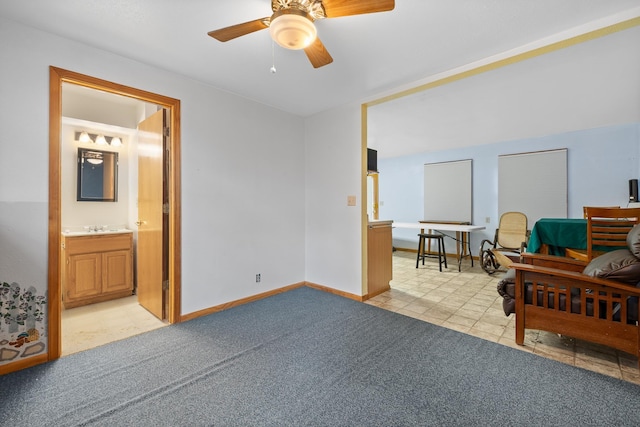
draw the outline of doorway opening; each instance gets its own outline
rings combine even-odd
[[[160,140],[160,158],[164,159],[160,165],[158,175],[151,180],[144,178],[138,180],[153,183],[155,189],[159,180],[159,198],[154,215],[159,218],[160,225],[151,233],[149,224],[156,224],[155,220],[137,216],[133,229],[145,239],[160,239],[160,250],[146,261],[159,267],[142,272],[148,277],[151,272],[159,302],[154,300],[154,304],[162,306],[160,311],[148,310],[172,324],[180,321],[180,292],[181,286],[180,255],[181,251],[180,212],[180,100],[174,99],[50,66],[49,175],[49,217],[48,276],[48,360],[58,359],[62,353],[62,278],[65,265],[61,256],[63,237],[63,190],[61,186],[63,173],[61,160],[63,149],[62,98],[64,85],[68,84],[147,103],[163,113],[163,122],[170,132],[163,128],[158,132]],[[146,251],[142,251],[142,258],[146,257]],[[138,205],[137,195],[134,204]]]

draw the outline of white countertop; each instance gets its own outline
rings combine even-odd
[[[75,230],[65,229],[62,233],[63,236],[92,236],[96,235],[117,234],[131,233],[134,231],[129,229],[124,228],[114,229],[107,229],[98,231],[82,230]]]
[[[485,226],[473,225],[451,224],[447,223],[425,223],[417,222],[413,223],[405,222],[394,222],[393,225],[394,228],[417,229],[428,229],[444,231],[450,231],[469,232],[483,230],[485,229]]]
[[[370,220],[369,219],[368,224],[371,227],[375,227],[390,226],[393,224],[393,220]]]

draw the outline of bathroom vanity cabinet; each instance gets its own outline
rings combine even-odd
[[[63,255],[62,299],[65,308],[69,308],[133,295],[133,268],[132,253],[133,249],[132,232],[126,233],[113,233],[63,236],[62,240],[63,248]]]

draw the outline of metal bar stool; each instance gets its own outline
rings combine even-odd
[[[422,260],[422,265],[424,265],[425,258],[438,258],[438,263],[440,272],[442,272],[442,265],[444,262],[445,268],[448,268],[447,265],[446,255],[443,235],[439,234],[434,234],[418,233],[419,240],[418,251],[416,263],[416,267],[418,269],[420,260]],[[426,239],[435,239],[438,244],[438,256],[425,253],[425,245]]]

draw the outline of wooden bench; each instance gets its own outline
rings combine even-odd
[[[612,347],[639,357],[640,368],[640,330],[638,326],[640,288],[613,280],[594,277],[582,273],[587,263],[567,258],[539,254],[523,253],[520,263],[514,263],[511,267],[515,269],[515,287],[516,343],[523,346],[525,329],[543,330],[576,338]]]

